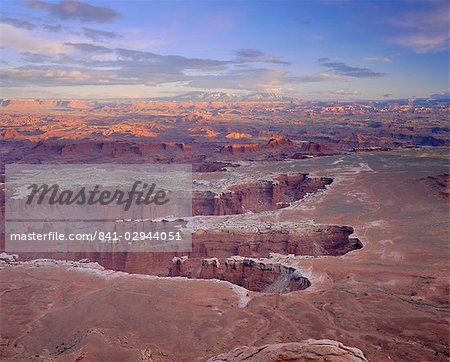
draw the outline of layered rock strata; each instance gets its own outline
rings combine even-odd
[[[309,174],[296,173],[292,174],[283,174],[276,176],[270,180],[257,180],[250,182],[245,182],[229,187],[229,189],[220,193],[216,193],[212,191],[194,191],[192,205],[193,215],[221,215],[240,214],[248,211],[257,212],[270,210],[274,210],[288,206],[292,202],[302,199],[306,194],[316,192],[331,184],[333,180],[325,177],[317,178],[312,178],[307,175]]]
[[[294,267],[284,264],[287,260],[282,256],[275,257],[273,254],[268,258],[251,258],[238,256],[234,256],[226,259],[221,262],[218,258],[195,259],[190,259],[186,256],[182,257],[176,257],[172,258],[173,266],[170,271],[170,276],[180,276],[199,279],[217,279],[227,281],[253,291],[271,293],[286,293],[298,290],[303,290],[309,287],[311,283],[306,277],[302,276],[300,271]]]

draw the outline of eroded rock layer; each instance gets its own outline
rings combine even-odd
[[[244,230],[238,225],[231,227],[215,224],[209,229],[197,229],[193,234],[193,247],[191,252],[106,252],[54,253],[21,253],[21,260],[28,260],[42,258],[77,260],[86,259],[97,262],[107,268],[132,273],[139,273],[166,276],[180,275],[195,278],[206,278],[206,273],[202,276],[200,272],[192,270],[202,265],[202,260],[215,257],[221,263],[225,263],[226,259],[237,256],[248,258],[268,258],[272,252],[285,255],[290,254],[304,256],[337,256],[362,247],[360,240],[351,236],[353,228],[345,226],[333,226],[293,223],[279,223],[275,225],[248,225]],[[253,268],[238,262],[235,270],[241,270],[241,274],[232,270],[230,259],[228,271],[215,271],[219,279],[234,281],[253,290],[262,291],[277,280],[281,274],[285,275],[293,273],[281,267],[276,270]],[[181,272],[174,272],[173,257],[181,258],[188,257],[190,267]],[[294,279],[294,284],[286,289],[283,285],[277,289],[287,291],[304,289],[308,285],[295,282],[294,274],[287,281]],[[248,277],[241,279],[241,276],[248,272]],[[213,272],[207,278],[212,278]],[[248,279],[248,283],[242,279]]]
[[[221,215],[240,214],[247,211],[258,212],[269,210],[273,210],[289,206],[290,203],[301,199],[307,194],[323,189],[334,181],[330,178],[310,178],[308,174],[296,173],[294,174],[282,174],[274,177],[273,180],[255,180],[257,181],[238,184],[231,187],[226,191],[219,194],[209,191],[194,191],[192,205],[193,215]]]
[[[298,290],[303,290],[309,287],[311,283],[307,278],[301,275],[301,272],[294,267],[284,264],[283,256],[277,256],[271,255],[271,258],[250,258],[238,256],[230,257],[221,262],[216,258],[200,259],[190,259],[187,257],[175,257],[172,259],[173,265],[170,272],[170,276],[180,276],[199,279],[215,279],[224,280],[243,287],[249,290],[260,292],[275,293],[285,293]]]

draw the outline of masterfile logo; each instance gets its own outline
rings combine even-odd
[[[12,251],[76,251],[99,251],[103,252],[132,251],[191,251],[191,234],[187,226],[188,220],[192,212],[192,165],[157,165],[153,164],[127,165],[118,164],[96,165],[70,165],[39,165],[11,164],[6,166],[6,205],[5,209],[6,249]]]
[[[47,201],[50,205],[60,204],[58,205],[70,205],[74,204],[79,205],[93,205],[97,204],[105,206],[114,204],[123,206],[124,210],[128,211],[133,204],[140,205],[149,205],[153,203],[156,205],[163,205],[170,201],[165,190],[159,190],[155,191],[156,183],[150,185],[144,182],[139,181],[135,181],[129,192],[117,189],[113,191],[107,190],[102,190],[100,186],[96,185],[90,190],[83,187],[78,191],[75,192],[69,189],[60,190],[60,187],[57,183],[50,186],[46,184],[39,185],[34,183],[27,188],[32,190],[27,198],[26,204],[31,205],[34,201],[39,205],[46,201],[46,196],[50,196]]]

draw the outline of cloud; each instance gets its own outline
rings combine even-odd
[[[327,37],[324,36],[320,34],[309,34],[303,36],[303,39],[309,42],[316,43],[322,43],[327,41]]]
[[[357,95],[361,93],[357,90],[351,90],[340,88],[330,92],[330,94],[337,95]]]
[[[275,90],[279,91],[282,86],[289,82],[286,72],[281,70],[259,68],[261,69],[254,69],[234,70],[230,71],[223,75],[215,76],[198,76],[190,80],[187,85],[191,87],[211,89],[230,89],[245,90],[270,92]]]
[[[311,24],[311,22],[310,21],[303,18],[301,18],[297,17],[295,20],[296,23],[306,26]]]
[[[285,91],[297,84],[330,81],[344,80],[351,72],[360,74],[364,71],[369,72],[369,69],[350,67],[342,63],[334,63],[328,58],[321,58],[321,65],[331,70],[323,73],[299,76],[292,74],[279,66],[289,64],[279,56],[266,53],[258,49],[246,48],[236,50],[233,58],[227,60],[187,57],[179,55],[164,55],[153,52],[134,49],[126,35],[122,38],[113,31],[100,30],[93,27],[83,26],[76,29],[65,25],[51,25],[44,21],[36,31],[16,27],[10,24],[0,24],[0,38],[5,48],[16,52],[19,56],[16,60],[0,69],[3,85],[8,88],[27,87],[68,87],[137,86],[142,87],[181,84],[186,88],[221,89],[230,89],[246,91]],[[48,31],[60,32],[56,35],[49,35]]]
[[[449,22],[450,22],[448,2],[430,2],[429,9],[424,11],[407,12],[398,17],[387,19],[388,23],[396,28],[401,34],[392,35],[388,40],[393,43],[410,49],[417,53],[430,53],[448,50],[449,40],[450,42],[449,31]]]
[[[264,56],[264,53],[258,50],[250,49],[240,49],[235,52],[238,57],[246,59],[256,59],[261,57]]]
[[[2,69],[0,72],[2,80],[6,86],[26,86],[30,84],[38,84],[42,86],[55,85],[55,81],[62,85],[72,84],[73,85],[82,84],[91,76],[76,69],[50,69],[42,68],[23,67],[19,68]]]
[[[133,50],[121,48],[110,48],[93,44],[68,42],[63,45],[71,49],[72,53],[59,55],[23,53],[23,60],[32,62],[29,66],[1,69],[1,75],[5,87],[29,86],[33,85],[49,87],[54,86],[83,85],[87,86],[112,85],[141,85],[154,86],[171,83],[182,82],[187,87],[214,89],[227,89],[261,91],[271,91],[284,89],[287,84],[296,81],[288,76],[287,72],[275,69],[244,67],[237,67],[234,60],[222,60],[191,58],[175,55],[162,55],[151,52]],[[32,63],[41,65],[36,66]]]
[[[104,31],[90,28],[82,27],[83,34],[88,38],[94,41],[103,41],[107,39],[113,39],[118,37],[118,34],[108,31]]]
[[[330,61],[331,59],[327,57],[322,57],[318,59],[318,62],[321,63]]]
[[[44,53],[51,54],[66,53],[71,49],[59,42],[45,39],[37,36],[32,32],[21,29],[11,25],[2,23],[4,24],[0,24],[0,40],[2,47],[20,52]]]
[[[393,95],[391,93],[387,93],[382,96],[385,98],[389,98]]]
[[[445,92],[432,94],[430,96],[431,99],[436,100],[450,100],[450,92],[448,91]]]
[[[14,26],[14,27],[29,30],[33,30],[36,26],[33,24],[27,21],[24,21],[19,19],[7,17],[1,17],[0,19],[0,23],[7,24]]]
[[[361,92],[359,90],[353,89],[337,88],[339,89],[331,90],[318,90],[314,91],[306,92],[306,94],[311,95],[320,99],[346,99],[348,100],[358,98],[356,97],[361,96]]]
[[[392,42],[401,46],[406,47],[411,49],[417,53],[431,53],[435,52],[444,51],[448,49],[449,37],[447,34],[422,34],[412,34],[395,37],[391,38]]]
[[[42,27],[42,29],[48,32],[51,32],[56,33],[61,32],[63,27],[62,26],[61,24],[54,25],[48,24],[43,24]]]
[[[240,49],[235,52],[236,58],[229,60],[220,60],[204,58],[193,58],[176,55],[163,55],[152,52],[119,47],[101,45],[97,43],[68,41],[45,43],[44,39],[33,37],[33,33],[6,25],[20,32],[19,36],[13,36],[8,46],[20,53],[23,66],[2,69],[2,79],[7,87],[30,86],[42,86],[46,87],[59,86],[141,85],[152,86],[181,82],[187,87],[214,89],[227,89],[261,91],[279,91],[297,83],[332,81],[344,79],[340,74],[321,74],[301,76],[292,75],[283,70],[259,67],[260,63],[277,64],[286,64],[277,57],[254,49]],[[56,48],[46,50],[43,46]]]
[[[253,63],[260,62],[271,63],[275,64],[288,65],[289,63],[281,60],[279,56],[273,55],[268,55],[258,50],[245,48],[243,49],[239,49],[235,51],[237,57],[236,61],[239,63]]]
[[[119,14],[111,8],[100,6],[96,6],[74,0],[64,0],[57,3],[53,3],[37,0],[28,0],[27,3],[29,7],[36,9],[43,9],[48,11],[53,16],[62,20],[78,20],[84,22],[98,22],[103,23],[112,21],[119,17]]]
[[[386,76],[387,73],[375,72],[367,68],[362,68],[350,66],[342,62],[333,62],[329,60],[331,59],[325,58],[321,58],[317,61],[323,66],[334,72],[336,74],[349,77],[360,78],[377,78],[381,77]]]
[[[5,86],[26,86],[30,84],[42,86],[63,86],[67,84],[81,85],[143,84],[152,86],[161,84],[182,81],[190,82],[197,77],[190,74],[189,70],[193,73],[204,74],[208,71],[212,74],[223,72],[227,73],[231,72],[232,61],[226,61],[210,59],[191,58],[175,55],[162,55],[150,52],[118,48],[111,48],[95,44],[66,42],[62,45],[66,53],[53,54],[45,52],[29,51],[23,50],[21,60],[30,64],[20,67],[2,69],[2,78]]]
[[[77,50],[87,53],[107,54],[113,52],[113,50],[103,46],[96,45],[85,43],[74,43],[68,42],[63,44],[71,47]]]
[[[388,63],[392,62],[392,59],[389,57],[380,57],[375,56],[371,57],[367,57],[363,58],[364,61],[370,63]]]
[[[324,73],[320,74],[302,76],[298,76],[292,77],[289,78],[291,82],[310,83],[320,82],[327,81],[334,81],[343,80],[343,77],[338,75],[332,75]]]

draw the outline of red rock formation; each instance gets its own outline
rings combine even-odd
[[[274,138],[270,138],[266,145],[263,147],[268,148],[288,147],[296,145],[290,140],[286,138],[282,137],[272,137]]]
[[[353,283],[357,289],[347,289],[341,284],[335,284],[330,288],[278,296],[245,291],[228,283],[180,278],[156,278],[151,276],[135,275],[106,270],[92,263],[50,261],[0,263],[1,290],[0,359],[7,361],[156,361],[212,361],[221,362],[242,357],[245,361],[270,361],[294,357],[293,361],[306,360],[296,347],[300,343],[308,343],[311,347],[302,348],[308,359],[317,358],[321,361],[353,361],[364,361],[363,357],[352,348],[332,342],[304,340],[326,338],[342,340],[345,345],[359,346],[370,361],[448,361],[448,328],[445,302],[440,305],[420,303],[404,299],[390,291],[370,289],[362,283]],[[349,267],[348,260],[338,263],[338,267]],[[377,278],[384,272],[380,267],[380,274],[373,274]],[[326,267],[326,272],[334,272],[331,268]],[[356,263],[353,270],[361,270]]]
[[[216,357],[210,358],[207,362],[272,362],[295,361],[299,362],[316,361],[343,362],[362,362],[367,361],[363,353],[360,349],[346,346],[339,342],[327,339],[321,340],[315,340],[312,339],[301,342],[286,343],[265,345],[258,347],[250,347],[246,346],[237,348],[230,352],[221,354]]]
[[[336,152],[331,149],[330,147],[325,144],[321,143],[310,142],[306,142],[301,144],[300,149],[299,151],[293,154],[292,154],[291,158],[296,159],[301,159],[306,157],[307,156],[317,156],[332,155],[336,153]]]
[[[295,147],[295,143],[290,140],[282,137],[278,137],[276,138],[270,138],[268,142],[265,144],[249,143],[251,144],[234,144],[223,146],[220,151],[222,153],[233,153],[231,154],[240,153],[250,153],[259,151],[263,152],[266,150],[275,149],[279,149]]]
[[[249,138],[252,138],[252,135],[245,133],[232,132],[228,134],[227,133],[226,138],[231,139]]]
[[[240,166],[238,164],[234,164],[227,162],[222,162],[219,161],[215,162],[206,162],[199,164],[197,164],[193,165],[193,171],[196,172],[214,172],[225,171],[227,167],[236,167]]]
[[[13,139],[18,140],[22,138],[22,136],[16,129],[12,128],[7,128],[9,129],[4,129],[0,131],[0,140]]]
[[[442,196],[446,198],[450,198],[450,176],[447,172],[447,174],[443,174],[435,176],[429,176],[426,180],[434,190]]]
[[[256,144],[235,144],[223,146],[220,150],[221,153],[229,153],[233,154],[238,153],[249,153],[258,151],[261,147],[261,145],[254,143]]]
[[[277,259],[263,258],[258,259],[236,256],[225,259],[222,263],[216,258],[198,259],[193,260],[186,257],[174,257],[172,261],[174,264],[170,271],[170,276],[181,276],[198,279],[217,279],[227,281],[253,291],[271,293],[285,293],[300,290],[304,290],[310,286],[311,282],[299,272],[296,268],[285,265]]]
[[[324,255],[342,255],[350,251],[361,247],[360,240],[348,238],[353,232],[353,228],[345,226],[314,226],[306,229],[294,224],[290,227],[285,227],[254,230],[250,228],[246,229],[222,229],[216,228],[209,230],[197,230],[193,235],[193,246],[192,257],[213,257],[224,258],[234,255],[254,257],[267,257],[271,253],[319,256]]]
[[[247,211],[258,212],[269,210],[273,210],[288,206],[290,202],[299,200],[309,193],[315,192],[332,183],[332,178],[311,178],[306,174],[285,174],[277,176],[272,180],[256,181],[252,183],[239,184],[231,187],[229,192],[224,192],[218,195],[210,191],[194,191],[192,205],[193,215],[226,215],[243,213]]]
[[[190,146],[180,143],[169,142],[161,143],[139,143],[117,142],[90,142],[65,143],[39,142],[34,149],[35,152],[44,154],[57,152],[61,157],[75,156],[79,156],[83,154],[90,154],[94,153],[98,156],[117,158],[128,156],[131,154],[135,154],[141,156],[152,155],[156,152],[180,151],[180,152],[189,150]]]
[[[163,276],[168,276],[173,268],[172,258],[176,257],[189,256],[189,262],[199,266],[203,258],[217,258],[221,262],[227,258],[236,255],[255,258],[267,257],[272,253],[316,256],[329,255],[333,256],[342,255],[352,250],[361,248],[362,244],[357,238],[348,238],[353,232],[352,227],[340,226],[305,226],[293,224],[288,227],[275,227],[263,230],[219,228],[195,231],[192,237],[193,246],[191,253],[163,252],[106,252],[52,253],[20,253],[21,260],[29,260],[39,258],[45,258],[71,260],[78,260],[87,258],[92,261],[98,262],[106,268],[134,273],[142,273]]]

